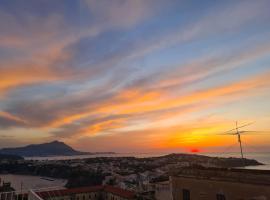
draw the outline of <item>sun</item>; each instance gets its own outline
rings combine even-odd
[[[196,153],[200,152],[200,150],[196,148],[193,148],[191,149],[190,150],[191,153]]]

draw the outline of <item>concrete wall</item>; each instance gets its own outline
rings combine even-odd
[[[79,193],[75,195],[75,200],[97,200],[99,199],[101,195],[100,192],[93,192],[89,193]]]
[[[172,189],[173,200],[183,200],[182,189],[186,189],[190,191],[190,200],[217,200],[216,194],[224,194],[227,200],[270,200],[270,185],[262,185],[248,184],[233,182],[213,180],[201,179],[192,178],[178,177],[171,177]]]
[[[53,195],[52,194],[51,198],[45,199],[48,200],[98,200],[102,199],[107,200],[126,200],[126,198],[123,198],[113,194],[107,192],[103,192],[99,191],[101,192],[82,193],[74,194],[75,195],[63,196],[53,197]],[[32,199],[35,200],[39,200],[37,199]]]
[[[124,198],[122,198],[111,193],[105,193],[104,196],[104,200],[127,200]]]
[[[171,185],[169,181],[166,182],[156,183],[155,188],[155,196],[156,200],[172,200],[172,198]]]
[[[72,195],[62,196],[53,196],[53,194],[51,194],[51,197],[46,199],[47,200],[99,200],[100,194],[101,196],[100,192],[93,192],[89,193],[80,193]]]

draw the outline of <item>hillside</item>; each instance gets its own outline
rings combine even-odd
[[[170,154],[162,157],[167,159],[167,162],[171,162],[175,163],[176,161],[179,162],[186,162],[190,163],[191,166],[195,166],[197,165],[202,166],[213,167],[217,167],[230,168],[246,166],[252,166],[261,165],[263,164],[253,159],[249,159],[245,158],[244,159],[232,157],[225,158],[223,157],[212,157],[203,155],[195,154]]]
[[[0,154],[4,154],[15,155],[26,157],[32,157],[37,156],[35,157],[56,156],[66,156],[81,155],[85,155],[90,153],[77,151],[71,147],[62,142],[56,141],[40,144],[34,144],[22,147],[12,148],[4,148],[0,150]]]

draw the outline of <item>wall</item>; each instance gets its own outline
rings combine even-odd
[[[224,194],[227,200],[270,200],[270,185],[263,185],[247,184],[234,182],[222,181],[202,179],[191,178],[177,177],[171,177],[172,187],[173,200],[183,200],[182,193],[182,189],[186,189],[190,190],[190,200],[216,200],[216,194]]]
[[[103,192],[99,191],[101,192],[82,193],[74,194],[75,195],[63,196],[53,197],[53,195],[52,194],[51,198],[45,199],[48,200],[100,200],[101,198],[105,200],[127,200],[124,198],[122,198],[116,195],[112,194],[108,192]],[[35,200],[39,200],[37,199],[32,199]]]
[[[155,196],[156,200],[172,200],[172,195],[170,182],[168,181],[166,182],[156,183],[155,188]]]

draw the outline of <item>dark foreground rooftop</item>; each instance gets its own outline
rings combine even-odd
[[[48,197],[55,196],[65,196],[75,194],[83,193],[100,192],[106,192],[111,193],[118,196],[129,199],[129,198],[131,199],[135,197],[135,193],[131,191],[129,191],[119,188],[107,185],[105,186],[96,186],[84,187],[68,189],[53,190],[47,191],[37,192],[36,194],[40,196],[43,199],[50,198]]]
[[[262,170],[240,169],[236,169],[214,168],[186,168],[179,171],[176,173],[175,171],[172,175],[172,176],[189,178],[202,179],[220,181],[241,182],[241,183],[265,185],[270,185],[270,170]]]

